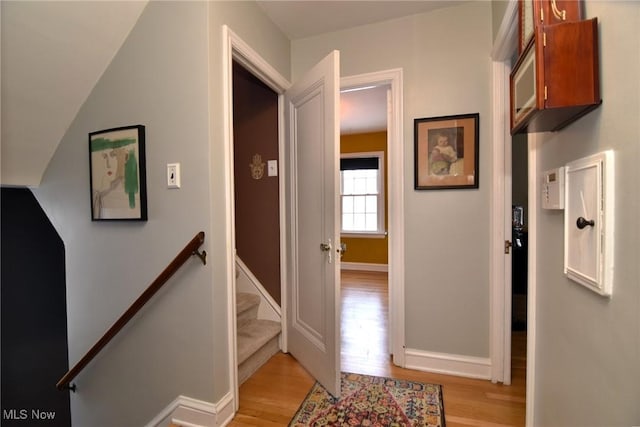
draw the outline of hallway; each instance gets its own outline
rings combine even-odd
[[[342,271],[341,278],[341,299],[342,303],[341,320],[341,371],[381,376],[389,375],[390,359],[388,348],[388,322],[389,308],[387,272]]]
[[[523,426],[525,417],[525,372],[523,366],[525,341],[514,336],[512,385],[493,384],[489,381],[435,374],[405,369],[392,365],[386,349],[387,341],[388,297],[387,274],[375,272],[342,271],[342,371],[353,372],[441,384],[443,388],[446,422],[448,427],[465,426]],[[240,408],[230,426],[286,426],[315,381],[290,355],[279,353],[240,387]]]

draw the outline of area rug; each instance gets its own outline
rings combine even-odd
[[[320,384],[316,382],[289,424],[290,427],[317,426],[416,426],[445,427],[442,386],[396,379],[349,373],[341,373],[341,395],[339,399],[333,398]]]

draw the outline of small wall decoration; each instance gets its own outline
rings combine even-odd
[[[414,174],[416,190],[479,188],[479,113],[470,114],[414,119],[414,159],[415,165]]]
[[[104,130],[89,133],[91,211],[92,221],[115,220],[134,220],[147,221],[145,154],[145,127],[141,125],[129,126]]]
[[[260,154],[255,154],[250,165],[251,175],[253,179],[258,180],[262,179],[264,175],[265,165]]]

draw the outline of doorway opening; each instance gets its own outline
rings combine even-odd
[[[505,188],[506,192],[505,197],[505,217],[511,220],[505,222],[505,239],[510,242],[510,256],[506,259],[508,264],[505,269],[505,286],[509,287],[507,293],[510,297],[510,319],[506,319],[505,333],[509,335],[509,348],[510,362],[509,375],[505,377],[505,382],[515,387],[525,387],[527,372],[527,334],[529,303],[529,273],[528,269],[529,259],[529,175],[528,138],[527,134],[510,135],[510,129],[506,129],[509,135],[506,139],[504,152]],[[509,53],[510,61],[504,60],[510,69],[517,59],[518,51],[513,45]],[[506,85],[510,86],[508,77]]]
[[[511,342],[512,376],[516,378],[526,378],[526,352],[527,330],[528,295],[528,220],[529,216],[528,203],[528,172],[527,135],[518,134],[513,136],[511,141],[512,189],[512,234],[511,238],[512,246],[511,269],[512,308],[511,319]]]
[[[279,113],[278,94],[236,61],[232,61],[233,141],[233,196],[235,240],[235,273],[237,377],[239,386],[245,381],[271,357],[280,350],[282,275],[281,267],[280,192],[280,178],[278,173],[279,155]]]
[[[352,349],[359,358],[369,350],[369,357],[382,354],[388,368],[390,354],[394,365],[405,367],[404,340],[404,221],[404,168],[402,91],[403,75],[401,68],[341,78],[341,116],[346,112],[353,113],[351,118],[341,118],[341,141],[345,142],[352,135],[350,146],[341,147],[341,152],[373,152],[382,152],[385,181],[384,186],[385,209],[384,216],[384,227],[379,227],[366,238],[360,238],[359,242],[351,240],[351,251],[347,239],[347,250],[343,258],[343,267],[344,292],[356,280],[362,283],[368,281],[373,293],[369,294],[369,301],[377,299],[377,306],[368,308],[386,319],[386,336],[380,329],[377,333],[377,343],[374,355],[371,348]],[[375,241],[377,246],[376,255],[358,255],[358,245],[362,245],[360,252],[369,252]],[[375,357],[370,361],[376,366],[380,366]],[[343,335],[343,347],[348,344]],[[356,289],[350,289],[352,296]],[[361,286],[356,293],[361,292]]]
[[[387,236],[388,200],[386,196],[388,185],[388,124],[387,109],[390,84],[345,87],[341,92],[340,154],[341,241],[346,250],[343,254],[341,266],[341,366],[343,371],[375,375],[385,374],[389,364],[389,356],[392,352],[389,337],[389,289],[388,270],[389,248]]]
[[[337,73],[339,53],[334,51],[313,67],[293,86],[227,27],[223,27],[225,41],[223,52],[224,140],[227,187],[225,194],[225,218],[228,231],[225,258],[227,275],[228,369],[235,411],[239,404],[239,383],[248,376],[241,375],[244,331],[241,325],[241,298],[237,297],[243,272],[252,279],[251,271],[236,260],[237,235],[236,230],[236,178],[249,166],[252,180],[261,180],[265,177],[278,176],[278,202],[272,204],[278,207],[277,221],[264,225],[278,230],[280,262],[280,295],[282,307],[274,301],[272,305],[281,321],[270,322],[278,325],[277,336],[282,331],[275,351],[290,352],[328,391],[338,394],[339,386],[338,318],[334,316],[338,307],[336,288],[338,269],[331,243],[337,241],[338,233],[331,232],[325,237],[326,230],[334,230],[333,199],[335,195],[333,177],[328,182],[321,177],[332,177],[336,167],[329,160],[337,156],[338,141],[337,124],[339,77]],[[243,160],[234,163],[237,126],[242,124],[234,104],[234,61],[242,67],[235,67],[270,94],[268,106],[277,112],[276,119],[269,119],[277,137],[278,159],[263,159],[260,153],[250,152],[250,166]],[[253,309],[252,320],[262,321],[260,312],[263,300],[270,301],[278,297],[258,290],[257,316]],[[253,92],[249,90],[248,103],[254,114],[246,118],[250,123],[264,112],[254,105]],[[269,354],[252,366],[254,371],[270,358]],[[316,256],[319,240],[321,257]],[[263,131],[252,131],[259,138]],[[322,156],[326,157],[323,162],[316,162]],[[320,201],[323,209],[315,209]],[[263,212],[253,209],[253,215]],[[272,102],[275,93],[277,102]]]

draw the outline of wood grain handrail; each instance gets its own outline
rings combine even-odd
[[[56,383],[57,390],[70,389],[75,392],[75,385],[70,385],[71,382],[92,360],[117,334],[142,308],[154,295],[192,255],[197,255],[205,265],[206,263],[206,251],[198,252],[198,248],[204,243],[205,233],[201,231],[193,238],[175,258],[160,274],[138,298],[132,304],[109,329],[94,345],[76,365],[71,369]]]

